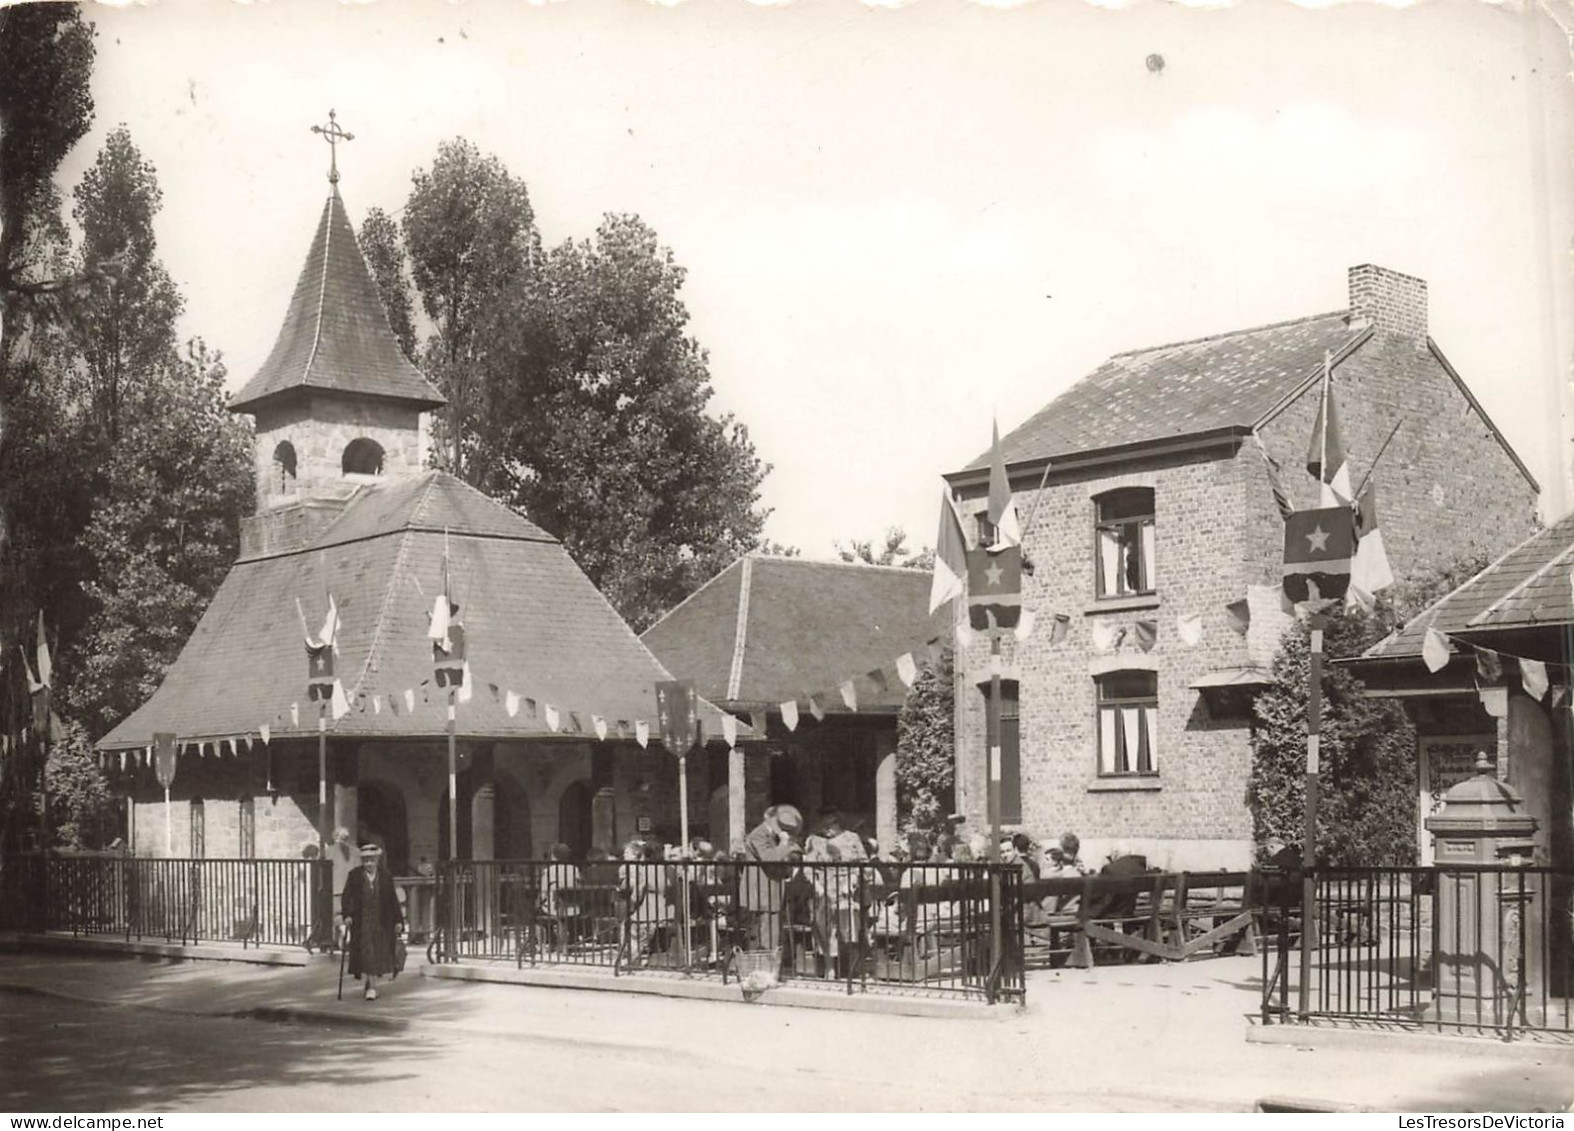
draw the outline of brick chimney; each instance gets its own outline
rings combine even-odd
[[[1428,335],[1427,285],[1424,280],[1371,264],[1349,267],[1348,272],[1349,305],[1352,322],[1361,325],[1373,325],[1378,329],[1423,342]]]

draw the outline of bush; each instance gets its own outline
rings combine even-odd
[[[955,759],[953,659],[951,649],[945,648],[934,663],[922,667],[898,717],[896,768],[899,822],[904,832],[920,831],[932,837],[948,829],[948,817],[955,807]]]

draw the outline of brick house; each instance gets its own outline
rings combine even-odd
[[[434,597],[446,584],[463,617],[472,695],[456,708],[458,854],[474,859],[540,857],[558,840],[580,853],[649,831],[675,841],[679,824],[676,761],[653,740],[646,750],[635,741],[641,720],[657,732],[654,684],[671,677],[549,532],[444,471],[423,469],[422,416],[444,400],[399,351],[335,185],[322,214],[275,348],[228,408],[256,417],[257,509],[243,524],[240,555],[155,694],[100,741],[130,808],[128,842],[141,856],[293,858],[335,826],[384,845],[396,875],[448,856],[450,848],[446,693],[436,687],[427,624]],[[308,697],[302,617],[319,623],[331,594],[341,617],[335,668],[349,710],[322,720],[327,736],[326,780],[319,774],[319,709]],[[166,834],[166,800],[148,761],[157,733],[174,734],[180,750]],[[711,758],[690,758],[691,816],[704,833]],[[721,736],[720,714],[702,702],[704,734]]]
[[[1301,470],[1316,414],[1325,352],[1332,357],[1332,382],[1354,483],[1360,484],[1390,430],[1400,425],[1373,479],[1380,489],[1380,523],[1395,575],[1401,578],[1479,550],[1496,554],[1531,533],[1539,487],[1428,334],[1425,281],[1366,264],[1349,270],[1349,309],[1115,355],[1002,440],[1009,477],[1027,529],[1023,550],[1035,568],[1023,581],[1023,601],[1038,626],[1025,640],[1004,640],[1004,818],[1039,836],[1077,831],[1090,864],[1119,848],[1172,868],[1240,867],[1251,858],[1252,822],[1244,799],[1250,766],[1251,696],[1263,683],[1289,616],[1279,596],[1283,529],[1260,444],[1284,467],[1283,481],[1298,508],[1316,505],[1316,482]],[[957,647],[958,803],[972,824],[983,823],[986,808],[984,736],[989,645],[979,635]],[[984,520],[988,453],[947,477],[967,522]]]
[[[897,836],[895,758],[897,718],[906,694],[893,665],[897,656],[915,651],[923,663],[923,645],[949,631],[943,614],[928,615],[929,571],[753,554],[737,559],[646,630],[641,639],[674,675],[695,680],[698,694],[727,711],[747,715],[767,742],[748,752],[734,751],[733,759],[748,759],[748,822],[755,821],[767,803],[794,803],[814,826],[822,813],[836,810],[849,826],[891,848]],[[856,709],[847,706],[838,690],[847,679],[853,681]],[[783,718],[783,703],[795,703],[798,723],[789,729]],[[817,719],[808,706],[808,696],[817,694],[824,717]],[[726,803],[724,789],[712,799],[718,808]]]

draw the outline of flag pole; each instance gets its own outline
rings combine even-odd
[[[989,750],[989,774],[987,800],[990,834],[985,857],[990,866],[991,950],[991,976],[1000,969],[1002,953],[1002,917],[1000,879],[996,866],[1000,859],[1002,759],[1001,740],[1001,656],[1000,631],[994,611],[990,608],[987,612],[991,650],[990,655],[990,691],[987,716],[987,735]]]
[[[1331,482],[1327,466],[1327,449],[1331,384],[1331,353],[1325,349],[1320,438],[1319,475],[1319,506],[1323,504],[1330,491],[1329,486]]]
[[[1319,803],[1321,686],[1324,634],[1327,618],[1319,611],[1310,616],[1311,641],[1309,663],[1307,715],[1308,731],[1305,776],[1305,802],[1302,857],[1303,875],[1301,937],[1300,947],[1301,969],[1298,993],[1298,1016],[1304,1021],[1309,1013],[1309,987],[1314,926],[1315,879],[1317,812]]]
[[[456,688],[450,684],[448,693],[447,716],[447,742],[449,793],[448,803],[450,824],[449,831],[449,845],[451,865],[457,867],[458,855],[457,794],[456,715]]]
[[[327,729],[326,725],[329,700],[320,698],[318,723],[319,817],[318,823],[323,858],[326,859],[330,840],[329,820],[327,800]]]

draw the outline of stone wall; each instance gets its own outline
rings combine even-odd
[[[331,490],[345,481],[342,465],[344,450],[354,439],[367,438],[383,448],[383,476],[411,475],[421,471],[424,456],[419,412],[408,404],[379,398],[353,397],[312,390],[263,407],[256,415],[255,455],[259,512],[300,497]],[[295,449],[296,475],[293,485],[282,481],[274,462],[277,446],[286,441]]]
[[[188,858],[192,853],[193,802],[200,798],[206,858],[234,858],[240,856],[242,800],[251,799],[256,857],[267,859],[301,858],[303,848],[318,842],[315,754],[304,744],[277,742],[275,756],[276,781],[286,787],[276,795],[267,792],[267,755],[259,745],[238,756],[199,756],[181,753],[170,794],[170,827],[174,851],[166,848],[165,799],[151,768],[138,769],[133,780],[134,813],[131,844],[136,856]]]

